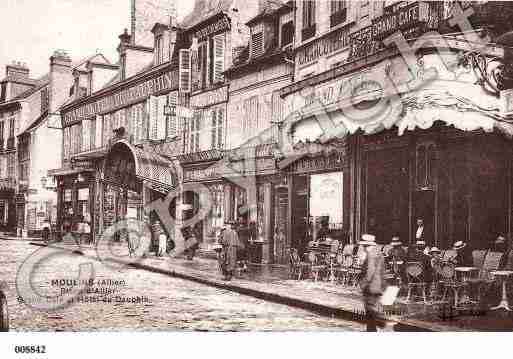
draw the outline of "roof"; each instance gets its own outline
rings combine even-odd
[[[49,84],[50,80],[50,77],[48,72],[47,74],[36,80],[35,87],[28,89],[12,99],[13,101],[17,101],[22,100],[29,97],[30,96],[43,88]]]
[[[93,61],[93,59],[95,63],[101,63],[111,65],[111,63],[103,54],[99,53],[97,53],[84,58],[78,61],[72,63],[72,69],[75,70],[83,71],[87,71],[86,67],[87,63]]]
[[[179,27],[184,28],[190,28],[195,26],[215,15],[222,12],[228,12],[233,4],[234,0],[196,0],[193,10],[183,19],[179,26]]]
[[[48,115],[48,111],[45,111],[37,118],[33,121],[28,124],[26,128],[21,131],[18,136],[20,136],[28,132],[36,127],[40,124],[46,119]]]
[[[281,9],[291,9],[283,0],[268,0],[262,3],[263,7],[257,15],[249,20],[246,25],[250,26],[254,23],[258,22],[258,21],[270,16],[277,15]]]
[[[263,63],[267,65],[272,64],[271,59],[276,58],[282,58],[283,52],[279,47],[275,46],[270,46],[262,55],[253,58],[249,58],[249,47],[246,47],[236,59],[233,66],[226,70],[224,74],[229,74],[234,72],[240,70],[244,69],[251,65],[255,65],[261,63]]]

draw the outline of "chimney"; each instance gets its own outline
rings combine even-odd
[[[56,50],[50,58],[50,92],[50,105],[49,109],[50,113],[55,113],[64,103],[69,97],[69,90],[73,83],[72,68],[72,64],[71,59],[65,50]]]
[[[121,46],[127,45],[131,44],[131,40],[132,36],[128,33],[128,29],[126,27],[121,35],[119,35],[120,45]]]
[[[6,66],[6,77],[7,77],[18,80],[24,80],[29,79],[29,73],[30,71],[26,64],[21,62],[13,61],[12,63]]]

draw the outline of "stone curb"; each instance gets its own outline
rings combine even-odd
[[[247,287],[239,284],[200,276],[182,271],[172,270],[159,268],[151,265],[139,263],[129,263],[121,260],[109,259],[114,263],[132,266],[134,268],[191,281],[201,284],[230,291],[275,303],[283,304],[317,313],[322,315],[355,322],[363,322],[363,317],[359,314],[355,313],[354,309],[329,306],[324,304],[303,300],[301,299]],[[420,321],[412,319],[401,319],[387,319],[386,322],[395,323],[394,330],[406,332],[436,332],[440,331],[449,332],[465,332],[470,331],[458,327],[448,326]],[[75,250],[72,252],[92,259],[97,259],[79,250]],[[30,244],[36,246],[45,246],[45,243],[31,242]],[[59,246],[55,246],[56,249],[68,249]]]

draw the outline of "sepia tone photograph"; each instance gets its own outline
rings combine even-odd
[[[156,0],[2,0],[0,10],[0,157],[0,331],[17,333],[94,332],[292,332],[296,333],[401,332],[513,332],[513,2],[496,1]],[[22,341],[10,350],[12,355],[46,354],[45,345]]]

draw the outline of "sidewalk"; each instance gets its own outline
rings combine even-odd
[[[251,265],[248,272],[238,275],[228,282],[223,280],[218,268],[217,261],[205,258],[196,258],[192,261],[180,258],[173,258],[165,257],[159,258],[151,256],[131,264],[127,259],[116,259],[112,262],[131,265],[136,268],[194,281],[200,283],[274,302],[293,306],[346,320],[363,321],[363,306],[360,291],[356,288],[349,288],[333,282],[305,280],[297,281],[288,278],[288,270],[287,266],[269,265]],[[438,308],[434,305],[407,304],[400,300],[393,313],[384,315],[386,320],[397,323],[396,330],[407,331],[513,331],[513,315],[502,312],[488,312],[485,316],[463,315],[450,319],[444,320],[440,318]],[[92,258],[98,258],[96,250],[91,246],[83,246],[79,249],[83,255]],[[70,243],[64,244],[60,243],[54,246],[71,250],[77,250],[76,246]],[[43,243],[33,243],[38,246]]]
[[[0,232],[0,239],[3,240],[11,240],[26,241],[35,242],[42,241],[42,238],[40,237],[19,237],[17,236],[13,233]]]

